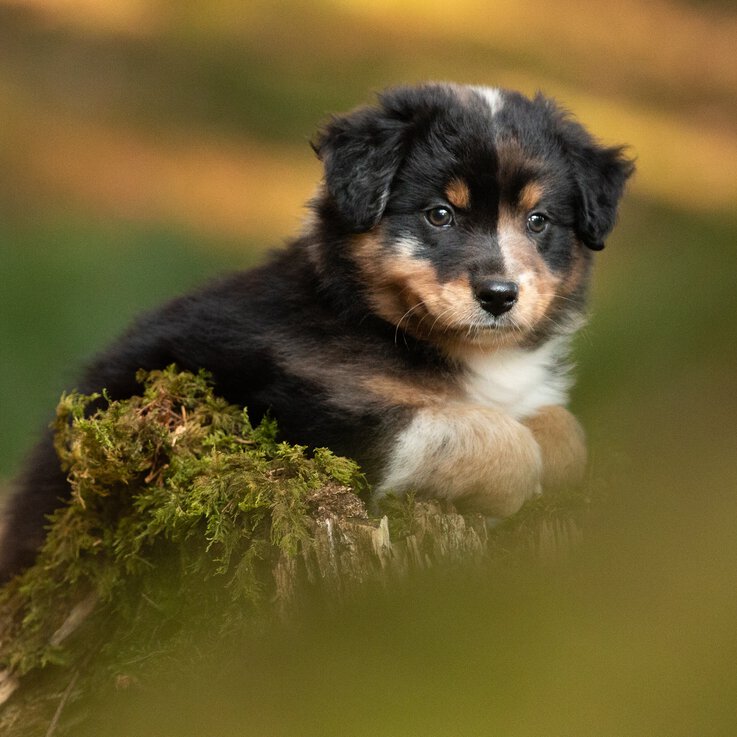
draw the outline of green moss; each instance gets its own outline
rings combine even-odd
[[[481,516],[460,517],[448,503],[417,500],[414,494],[383,499],[381,511],[387,522],[369,519],[360,498],[367,486],[356,464],[321,448],[308,455],[305,448],[279,442],[275,422],[268,418],[253,428],[246,412],[215,396],[207,374],[181,373],[172,368],[140,375],[142,395],[115,402],[105,395],[67,394],[60,401],[55,422],[55,447],[72,488],[71,498],[50,517],[47,538],[35,565],[0,590],[0,667],[22,686],[0,713],[0,733],[23,737],[45,733],[57,707],[65,712],[58,735],[78,733],[78,725],[103,717],[121,689],[164,690],[174,677],[221,666],[217,659],[230,651],[247,654],[281,615],[308,611],[312,602],[319,611],[336,611],[354,594],[384,591],[391,596],[441,565],[461,578],[483,561],[486,573],[513,569],[516,561],[563,553],[578,536],[574,516],[586,507],[586,495],[573,493],[540,498],[489,533]]]
[[[270,418],[253,428],[246,413],[214,395],[207,374],[179,373],[173,368],[138,376],[145,386],[141,396],[114,402],[104,395],[67,394],[60,401],[55,422],[57,452],[72,487],[72,499],[52,515],[47,538],[35,565],[0,592],[0,656],[5,665],[21,675],[44,665],[87,657],[86,647],[66,648],[55,634],[73,609],[91,595],[98,603],[94,619],[105,632],[104,645],[119,659],[174,644],[200,623],[215,631],[231,627],[261,605],[271,595],[270,564],[276,555],[294,556],[309,535],[306,499],[313,491],[336,484],[360,491],[366,486],[356,464],[323,448],[308,456],[305,448],[277,442],[275,424]]]

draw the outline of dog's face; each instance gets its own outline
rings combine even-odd
[[[315,146],[325,165],[325,189],[318,207],[322,218],[338,222],[349,236],[341,258],[350,262],[356,274],[356,287],[373,312],[404,331],[456,354],[474,346],[495,347],[535,344],[549,336],[574,329],[580,318],[588,279],[591,250],[600,250],[614,223],[617,204],[632,167],[618,148],[603,148],[550,101],[539,96],[532,101],[514,92],[446,85],[429,85],[416,88],[402,88],[383,94],[379,107],[362,109],[329,123]]]

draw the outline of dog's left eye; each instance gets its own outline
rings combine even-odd
[[[454,221],[453,211],[449,207],[439,206],[425,211],[425,216],[428,222],[435,227],[447,227],[452,225]]]
[[[541,213],[533,213],[527,217],[527,227],[530,232],[534,234],[540,234],[547,229],[549,222],[548,218]]]

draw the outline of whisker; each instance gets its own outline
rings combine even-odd
[[[438,314],[433,322],[432,326],[430,328],[429,332],[432,333],[439,320],[443,318],[447,314],[452,312],[454,308],[447,308]],[[446,325],[443,331],[442,331],[444,335],[451,326],[452,325]]]
[[[395,344],[397,344],[398,335],[402,321],[409,317],[411,313],[420,308],[425,306],[425,301],[421,301],[412,307],[404,313],[397,323],[395,327],[395,331],[394,340]],[[421,319],[420,325],[422,321]]]
[[[567,301],[578,304],[582,303],[580,299],[576,299],[555,293],[539,293],[539,297],[544,298],[550,298],[565,301]]]

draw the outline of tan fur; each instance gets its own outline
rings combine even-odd
[[[453,402],[441,408],[429,408],[418,411],[409,426],[400,434],[381,489],[383,493],[415,490],[422,496],[446,498],[462,508],[469,508],[490,516],[507,516],[516,512],[527,499],[539,493],[542,465],[540,449],[529,429],[506,414],[488,407]]]
[[[518,199],[518,208],[524,215],[528,214],[537,207],[543,196],[543,189],[540,183],[533,180],[524,187]]]
[[[385,319],[417,337],[440,342],[454,331],[466,331],[476,318],[479,308],[475,300],[467,276],[443,283],[439,282],[434,267],[428,262],[407,254],[388,251],[382,252],[380,234],[373,232],[357,236],[354,240],[353,256],[361,271],[372,308]]]
[[[401,274],[402,270],[399,263],[395,264],[398,268],[391,269],[392,273],[382,273],[382,265],[387,260],[382,252],[381,240],[376,231],[356,236],[352,243],[352,255],[362,276],[362,283],[366,288],[367,296],[372,308],[382,317],[396,325],[408,308],[404,306],[413,298],[408,292],[407,279],[412,277],[409,273]],[[390,260],[399,262],[404,258],[400,256]]]
[[[451,181],[446,187],[445,192],[450,204],[459,209],[467,209],[470,207],[471,199],[470,191],[467,183],[461,179],[457,178]]]
[[[371,308],[384,319],[416,337],[433,342],[448,355],[460,360],[469,352],[509,347],[519,344],[521,335],[529,330],[543,317],[555,294],[559,281],[549,270],[538,253],[532,249],[526,235],[520,231],[519,218],[503,210],[499,225],[500,242],[505,260],[505,277],[520,282],[520,298],[513,315],[519,329],[513,330],[485,330],[478,327],[485,322],[485,316],[475,298],[468,277],[464,276],[444,283],[439,282],[434,267],[429,262],[408,253],[407,249],[383,248],[380,228],[353,238],[352,256],[361,274]]]
[[[377,374],[365,378],[360,381],[361,387],[370,393],[379,398],[389,406],[401,406],[414,408],[440,405],[448,402],[453,394],[453,386],[442,377],[432,380],[427,377],[413,377],[413,381],[383,374]]]
[[[500,214],[498,229],[499,242],[504,260],[506,277],[516,281],[519,286],[519,298],[515,308],[515,316],[523,326],[531,327],[544,317],[558,291],[561,280],[549,268],[542,257],[532,244],[524,229],[525,218],[523,214],[503,208]]]
[[[574,416],[562,406],[549,406],[543,408],[534,416],[523,422],[531,431],[541,449],[543,463],[542,484],[547,491],[580,485],[584,478],[587,456],[584,430]]]
[[[545,168],[545,164],[540,160],[530,156],[524,149],[521,143],[515,138],[505,138],[503,145],[497,146],[497,150],[499,159],[499,171],[511,175],[517,172],[524,171],[531,172]]]

